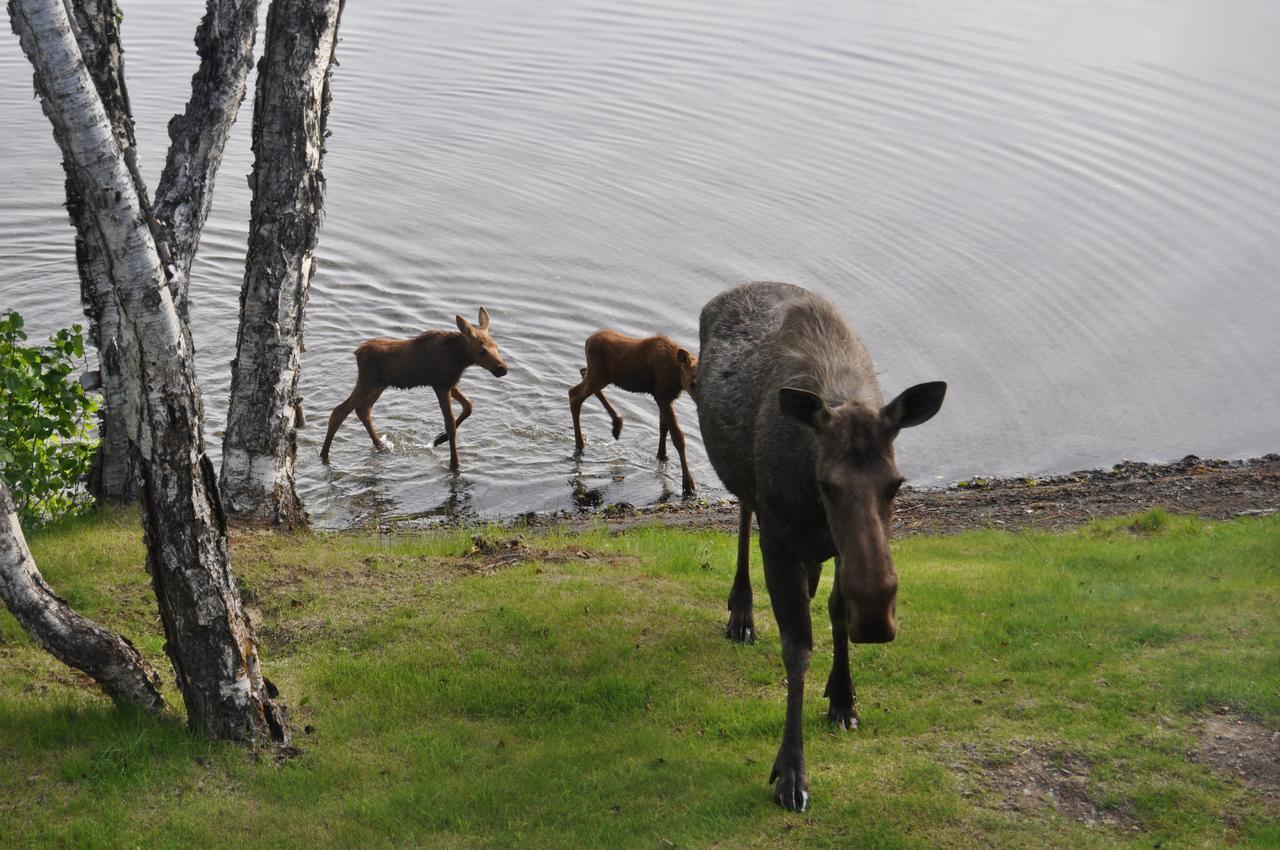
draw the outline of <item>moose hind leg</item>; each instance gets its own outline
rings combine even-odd
[[[602,387],[593,393],[600,402],[612,420],[612,435],[615,440],[619,439],[623,428],[624,421],[622,416],[617,412],[604,395]]]
[[[749,568],[752,510],[740,504],[740,514],[737,561],[737,569],[728,601],[729,619],[725,634],[726,638],[737,643],[754,643],[756,636],[753,619],[753,602]]]

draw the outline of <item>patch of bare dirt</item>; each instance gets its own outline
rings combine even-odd
[[[1012,754],[1006,753],[998,757],[983,757],[973,745],[965,745],[966,761],[955,766],[975,779],[986,792],[998,795],[998,806],[1003,810],[1033,817],[1051,809],[1071,820],[1090,826],[1100,825],[1114,829],[1134,832],[1141,831],[1141,826],[1127,807],[1104,806],[1091,796],[1089,787],[1090,763],[1082,754],[1051,749],[1042,744],[1014,741]]]
[[[1204,765],[1215,772],[1242,784],[1260,796],[1270,807],[1280,807],[1280,730],[1269,730],[1258,720],[1224,709],[1204,719],[1201,725],[1196,750],[1189,755],[1191,760]]]
[[[1109,469],[1085,470],[1050,477],[976,478],[941,488],[904,487],[897,500],[894,531],[898,534],[945,534],[990,527],[1006,529],[1064,529],[1078,526],[1095,519],[1159,509],[1218,520],[1280,512],[1280,455],[1270,454],[1260,458],[1233,461],[1205,460],[1192,455],[1168,464],[1122,462]],[[738,506],[728,498],[715,503],[671,502],[644,507],[621,503],[583,511],[522,515],[515,524],[581,526],[601,522],[619,530],[650,523],[689,528],[716,528],[732,532],[737,530]]]

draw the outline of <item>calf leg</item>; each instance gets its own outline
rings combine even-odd
[[[696,486],[687,462],[684,437],[675,414],[672,399],[664,402],[659,402],[660,418],[665,421],[680,460],[682,476],[682,491],[684,496],[692,496],[696,490]]]
[[[623,426],[623,417],[616,411],[603,394],[603,387],[594,393],[595,397],[599,400],[606,411],[609,415],[612,421],[612,434],[615,440],[619,439]]]
[[[330,447],[337,430],[347,416],[361,404],[371,392],[375,392],[374,401],[382,390],[373,388],[357,380],[356,386],[348,397],[334,408],[329,418],[328,429],[320,454],[322,462],[328,463]],[[375,437],[375,446],[377,442]]]
[[[471,402],[461,392],[455,385],[450,391],[451,397],[462,405],[462,413],[457,418],[455,422],[455,429],[461,425],[470,415],[473,407]],[[442,432],[434,438],[433,446],[439,446],[448,440],[448,436],[447,432]]]
[[[667,456],[666,445],[668,433],[668,426],[665,418],[660,415],[659,428],[659,445],[657,455],[657,459],[661,461],[667,461]]]
[[[383,450],[387,448],[379,436],[373,424],[371,413],[372,408],[382,393],[382,388],[368,394],[359,402],[355,408],[356,415],[365,427],[376,449]]]
[[[740,503],[740,514],[737,561],[737,569],[728,601],[730,616],[725,635],[729,640],[740,643],[753,643],[756,636],[754,629],[752,589],[749,571],[750,539],[752,510]]]
[[[809,666],[812,650],[812,627],[809,609],[808,578],[807,570],[788,556],[772,549],[767,543],[766,530],[762,528],[762,547],[766,580],[781,638],[783,659],[787,677],[787,706],[783,738],[770,775],[770,782],[774,783],[774,800],[780,805],[792,811],[805,811],[809,799],[803,747],[803,713],[804,679]]]
[[[456,443],[456,423],[452,412],[450,398],[451,389],[437,389],[436,392],[445,426],[445,432],[450,446],[450,469],[454,471],[458,470],[460,466]]]
[[[859,722],[855,706],[856,695],[850,672],[848,649],[849,638],[844,599],[839,589],[840,559],[835,560],[836,578],[828,602],[828,610],[830,618],[834,645],[833,664],[823,695],[829,699],[828,720],[843,730],[853,730],[858,728]]]

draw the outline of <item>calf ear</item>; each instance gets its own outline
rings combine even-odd
[[[479,329],[483,331],[488,329],[490,321],[488,312],[482,305],[479,309]]]
[[[790,387],[784,387],[779,390],[779,405],[784,415],[804,425],[819,429],[829,421],[831,414],[824,400],[816,394],[807,390]]]
[[[691,353],[686,348],[679,348],[676,356],[677,362],[681,365],[691,365],[693,361]]]
[[[459,330],[466,336],[474,336],[474,330],[471,324],[460,315],[456,315],[455,319]]]
[[[881,412],[882,419],[895,430],[921,424],[932,418],[939,410],[943,402],[947,387],[946,382],[936,381],[916,385],[906,390],[886,405]]]

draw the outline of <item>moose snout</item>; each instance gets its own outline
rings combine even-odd
[[[509,372],[505,364],[489,368],[491,372],[495,377],[503,377]]]
[[[849,615],[847,625],[850,640],[854,643],[885,643],[893,641],[896,635],[897,627],[895,618],[897,581],[896,579],[883,583],[875,592],[859,594],[848,606]]]

